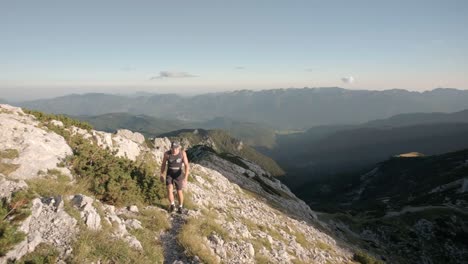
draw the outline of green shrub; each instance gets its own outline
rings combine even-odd
[[[25,234],[21,232],[17,231],[16,226],[15,226],[11,224],[6,221],[1,221],[0,224],[0,256],[4,256],[9,250],[13,248],[13,246],[20,242],[25,238]]]
[[[19,261],[18,261],[14,263],[23,264],[52,264],[57,263],[57,258],[58,260],[59,253],[52,245],[44,243],[42,243],[37,246],[33,252],[29,253],[21,258]]]
[[[73,151],[73,155],[67,158],[62,164],[70,169],[77,180],[77,184],[85,188],[92,194],[104,202],[117,206],[147,203],[161,206],[161,200],[165,195],[165,187],[154,175],[158,168],[154,160],[151,159],[149,153],[144,154],[136,161],[129,160],[128,158],[115,156],[116,153],[98,146],[93,141],[78,134],[72,134],[67,128],[74,126],[89,130],[93,128],[89,124],[61,115],[56,115],[46,114],[36,111],[32,111],[26,110],[26,113],[34,115],[38,120],[43,122],[51,130],[63,136]],[[60,127],[47,123],[52,120],[58,120],[64,122],[64,127]],[[66,188],[57,186],[59,190],[68,193]],[[40,186],[42,182],[37,182]]]
[[[20,242],[25,238],[25,234],[17,230],[17,223],[20,221],[25,219],[30,213],[29,209],[31,198],[32,200],[31,194],[25,191],[19,191],[12,194],[11,200],[8,202],[6,198],[3,198],[0,203],[0,256],[4,255],[16,244]]]
[[[27,114],[29,114],[35,116],[38,121],[46,123],[51,121],[54,120],[61,121],[64,125],[65,127],[69,127],[73,126],[84,129],[88,131],[92,129],[92,126],[88,123],[82,121],[76,120],[64,115],[48,114],[39,111],[24,109],[22,110]]]

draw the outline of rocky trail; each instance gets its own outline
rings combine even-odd
[[[164,264],[175,264],[190,263],[194,263],[189,256],[186,255],[185,250],[177,241],[177,237],[182,227],[186,223],[187,219],[186,220],[187,215],[182,214],[173,213],[168,215],[171,225],[170,229],[162,233],[160,237],[162,244],[164,255]]]

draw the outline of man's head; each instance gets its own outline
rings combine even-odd
[[[176,151],[180,148],[180,142],[176,141],[172,141],[171,144],[171,150]]]

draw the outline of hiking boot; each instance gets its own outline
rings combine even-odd
[[[175,208],[175,205],[173,204],[171,204],[169,208],[169,213],[170,213],[174,212]]]
[[[183,212],[183,207],[179,206],[177,212],[177,213],[182,214]]]

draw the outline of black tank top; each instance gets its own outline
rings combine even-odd
[[[168,164],[168,170],[180,170],[182,169],[183,159],[183,154],[181,149],[178,154],[174,155],[169,151],[166,152],[168,156],[167,162]]]

